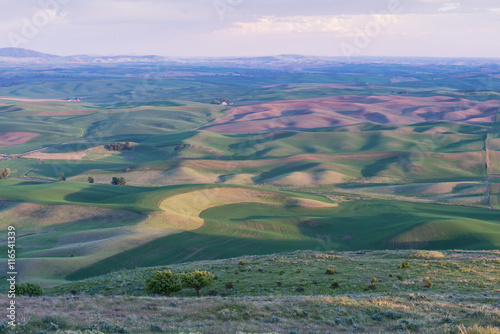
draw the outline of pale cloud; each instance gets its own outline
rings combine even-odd
[[[58,12],[47,13],[50,22],[39,27],[39,32],[24,47],[43,52],[63,55],[80,54],[156,54],[170,56],[247,56],[292,53],[326,55],[339,55],[338,45],[344,42],[352,43],[370,31],[370,46],[362,50],[364,55],[449,56],[500,56],[500,40],[495,37],[500,28],[498,0],[399,0],[402,9],[389,16],[389,4],[397,0],[358,0],[352,1],[330,0],[220,0],[228,6],[222,21],[213,0],[71,0],[62,2]],[[0,0],[0,47],[12,46],[8,38],[9,33],[22,34],[23,25],[42,9],[38,0]]]
[[[252,22],[233,22],[235,27],[219,31],[217,33],[224,33],[241,35],[250,34],[316,34],[331,33],[337,36],[356,36],[364,33],[359,29],[369,22],[376,22],[378,27],[382,28],[397,20],[396,15],[377,15],[347,15],[325,16],[306,16],[278,17],[272,16],[264,17]]]
[[[460,5],[460,3],[445,3],[447,4],[442,4],[444,5],[437,10],[441,11],[449,11],[457,9]]]
[[[430,3],[445,3],[453,1],[454,0],[417,0],[417,2]]]

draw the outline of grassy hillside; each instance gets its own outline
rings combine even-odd
[[[500,81],[492,68],[456,65],[338,64],[334,66],[279,65],[203,65],[146,64],[68,65],[64,68],[38,65],[24,67],[13,75],[10,68],[0,68],[0,168],[10,168],[10,179],[0,181],[0,231],[14,223],[19,229],[19,262],[22,279],[36,279],[46,287],[129,268],[316,249],[352,251],[367,249],[496,249],[500,247],[498,219],[499,200],[500,124],[497,120]],[[124,151],[109,151],[109,143],[130,143]],[[125,177],[127,186],[111,186],[112,177]],[[227,106],[210,103],[222,97],[231,100]],[[80,102],[67,102],[66,97],[82,97]],[[67,182],[57,181],[64,172]]]
[[[194,290],[185,289],[169,297],[146,297],[143,289],[145,280],[162,267],[120,271],[96,278],[49,289],[49,297],[29,299],[19,298],[20,306],[29,303],[30,307],[21,311],[28,329],[42,329],[51,321],[66,329],[80,330],[86,327],[123,329],[131,333],[149,333],[153,328],[161,328],[166,332],[220,332],[237,333],[243,330],[251,332],[335,332],[346,333],[355,331],[363,333],[394,332],[428,333],[429,329],[441,333],[499,333],[500,314],[496,306],[500,265],[500,257],[497,251],[403,251],[313,252],[309,251],[263,256],[249,256],[216,261],[207,261],[168,266],[173,272],[187,272],[197,269],[210,271],[218,277],[210,287],[201,290],[202,297],[196,299]],[[325,275],[326,269],[336,269],[335,275]],[[407,260],[409,267],[398,269]],[[431,288],[424,287],[429,280],[433,283]],[[374,277],[377,283],[368,288]],[[68,299],[69,292],[76,296]]]
[[[233,256],[256,254],[265,254],[302,249],[315,249],[326,242],[329,249],[344,250],[377,249],[404,249],[413,248],[436,249],[448,249],[458,245],[464,249],[494,249],[500,246],[500,238],[498,220],[499,214],[495,211],[428,204],[424,204],[382,201],[353,201],[341,204],[334,208],[311,208],[296,206],[283,206],[279,207],[262,204],[234,204],[216,207],[203,211],[199,216],[204,219],[204,225],[197,230],[166,236],[129,251],[121,253],[71,274],[68,279],[75,280],[106,273],[113,269],[126,268],[161,264],[165,265],[190,261],[226,258]]]

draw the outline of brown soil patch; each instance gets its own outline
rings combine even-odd
[[[356,124],[367,122],[382,124],[407,125],[429,121],[437,121],[441,120],[474,123],[482,121],[493,121],[496,116],[496,109],[500,107],[500,101],[494,100],[483,102],[477,102],[464,99],[454,99],[442,96],[425,97],[417,97],[388,95],[390,96],[381,96],[363,97],[357,96],[341,96],[300,100],[279,101],[236,107],[232,109],[231,113],[216,120],[203,129],[224,133],[250,133],[283,130],[296,130]]]
[[[28,154],[23,157],[29,159],[46,160],[82,160],[86,157],[88,157],[87,161],[88,160],[98,160],[104,158],[113,154],[113,152],[107,150],[102,146],[103,145],[79,151],[64,153],[44,153],[43,151],[39,151],[29,154]],[[95,159],[91,159],[92,155]]]
[[[42,102],[55,101],[62,102],[62,100],[54,99],[33,99],[14,97],[10,97],[0,96],[0,99],[7,100],[17,101],[22,102],[34,102],[32,103]]]
[[[0,148],[8,147],[17,145],[22,144],[40,135],[38,133],[20,132],[8,132],[6,133],[0,133]]]

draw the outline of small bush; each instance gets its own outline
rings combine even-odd
[[[275,316],[274,316],[270,318],[268,322],[274,324],[280,323],[281,321],[281,319]]]
[[[403,280],[403,276],[399,274],[397,276],[398,280],[402,281]]]
[[[332,275],[336,273],[336,270],[332,268],[328,269],[327,269],[325,274],[330,275]]]
[[[393,274],[391,273],[390,272],[389,277],[393,277]]]
[[[370,290],[375,290],[377,286],[376,285],[375,283],[372,283],[368,284],[367,288]]]
[[[370,282],[371,284],[375,284],[377,280],[377,278],[376,277],[372,277],[371,281]]]
[[[299,285],[295,290],[295,291],[300,293],[305,291],[304,287],[301,285]]]
[[[238,265],[242,266],[245,265],[245,260],[240,260],[238,263]]]
[[[184,274],[180,277],[183,283],[183,286],[187,288],[191,288],[195,289],[197,296],[199,296],[199,291],[204,287],[211,285],[214,278],[214,275],[207,271],[201,271],[197,270],[193,272],[188,274]]]
[[[100,322],[101,326],[99,328],[100,331],[104,333],[111,333],[116,334],[114,333],[125,334],[129,334],[129,332],[127,329],[120,327],[116,325],[111,325],[104,321],[102,321]]]
[[[171,292],[176,292],[182,290],[182,286],[180,276],[172,274],[172,272],[168,270],[164,271],[157,271],[151,278],[146,281],[145,289],[147,293],[169,296]]]
[[[336,280],[332,282],[331,287],[332,289],[336,289],[340,287],[339,281],[338,283]]]
[[[225,285],[225,289],[232,289],[234,288],[234,284],[231,280],[231,282],[227,282]]]
[[[402,265],[403,268],[408,268],[410,266],[409,262],[404,262]]]
[[[50,315],[42,317],[39,321],[34,322],[34,326],[35,325],[41,328],[51,331],[63,330],[68,328],[68,324],[66,319],[59,316]]]
[[[403,317],[403,314],[395,312],[390,311],[386,311],[388,312],[384,313],[384,316],[387,318],[395,320],[395,319],[399,319]]]
[[[155,324],[149,324],[149,328],[151,332],[155,332],[155,333],[159,332],[163,332],[163,328]]]
[[[428,288],[432,287],[433,285],[434,284],[430,281],[428,281],[425,283],[425,287]]]
[[[258,270],[259,272],[263,272],[263,268],[259,268]]]
[[[15,284],[15,291],[17,295],[23,295],[31,297],[42,296],[46,295],[43,289],[39,284],[30,282],[26,282],[19,284]]]
[[[281,287],[282,286],[282,282],[276,282],[277,287]]]
[[[51,323],[48,324],[45,328],[50,331],[57,331],[59,330],[59,326],[56,324],[51,322]]]

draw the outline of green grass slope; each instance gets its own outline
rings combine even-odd
[[[499,212],[490,210],[438,205],[374,200],[375,201],[354,201],[340,204],[337,208],[307,208],[288,206],[279,207],[262,204],[234,204],[216,207],[204,211],[200,216],[206,223],[196,230],[163,237],[129,251],[121,253],[75,272],[68,276],[68,280],[76,280],[106,273],[112,270],[152,265],[166,265],[183,262],[226,258],[254,254],[265,254],[302,249],[316,249],[327,244],[329,249],[344,250],[402,248],[447,249],[459,247],[465,249],[494,249],[500,246]]]

